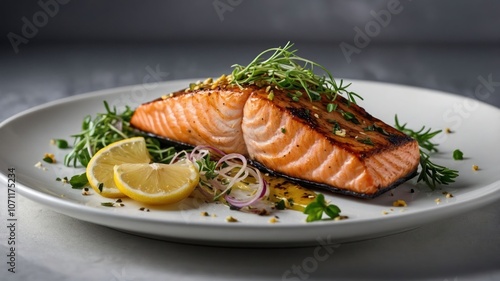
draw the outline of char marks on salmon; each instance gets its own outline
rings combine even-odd
[[[341,96],[337,96],[334,102],[324,97],[315,102],[307,98],[293,99],[286,91],[273,88],[273,95],[269,95],[269,89],[251,86],[241,88],[237,86],[223,86],[209,89],[176,92],[140,106],[136,109],[131,121],[132,126],[142,131],[174,141],[194,146],[199,145],[211,145],[229,153],[240,153],[269,171],[312,186],[316,186],[336,192],[362,197],[374,197],[416,175],[420,157],[418,143],[410,137],[371,115],[356,104],[350,102]]]

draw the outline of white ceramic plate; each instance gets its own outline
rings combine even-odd
[[[438,220],[481,207],[500,198],[500,162],[498,158],[500,138],[500,110],[476,100],[424,89],[364,81],[353,81],[352,89],[363,96],[365,100],[358,103],[369,112],[392,125],[395,114],[412,129],[425,125],[437,129],[452,128],[453,134],[441,134],[438,140],[440,151],[434,158],[436,162],[460,171],[460,175],[456,183],[432,192],[426,187],[409,182],[373,200],[364,200],[326,193],[326,198],[340,207],[347,220],[306,223],[304,214],[294,211],[278,211],[279,222],[271,224],[268,217],[232,211],[220,204],[207,204],[186,200],[174,206],[150,208],[150,212],[139,211],[141,204],[124,199],[125,208],[102,207],[100,203],[112,201],[97,195],[83,196],[80,191],[56,181],[57,177],[68,177],[84,171],[81,169],[67,168],[60,164],[43,164],[47,171],[33,167],[48,152],[55,153],[58,160],[62,160],[67,151],[58,149],[48,143],[52,138],[63,138],[71,141],[70,135],[79,131],[84,116],[104,111],[103,100],[107,101],[121,110],[126,105],[133,107],[175,90],[181,89],[194,79],[160,84],[140,85],[102,91],[71,97],[37,107],[12,117],[0,125],[0,162],[2,187],[6,187],[10,167],[15,169],[16,187],[18,193],[65,215],[128,232],[174,241],[202,244],[235,246],[293,246],[322,243],[332,243],[372,238],[404,231]],[[457,148],[464,152],[465,161],[452,161],[452,151]],[[400,198],[407,201],[408,207],[393,207],[392,202]],[[224,220],[229,214],[238,219],[239,223],[228,223]],[[199,214],[205,210],[212,216],[204,217]],[[472,165],[479,165],[480,171],[472,171]],[[445,197],[443,190],[454,195],[450,198]]]

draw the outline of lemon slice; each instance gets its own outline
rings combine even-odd
[[[113,177],[113,169],[115,165],[119,165],[125,163],[150,163],[151,160],[143,137],[135,137],[122,140],[111,144],[101,149],[92,157],[87,166],[86,171],[87,176],[90,186],[98,193],[105,197],[113,198],[126,197],[116,186]]]
[[[129,197],[139,202],[150,204],[168,204],[177,202],[187,197],[193,192],[199,181],[199,172],[193,163],[188,160],[182,160],[173,164],[162,164],[158,163],[146,164],[123,164],[114,166],[114,181],[119,190]]]

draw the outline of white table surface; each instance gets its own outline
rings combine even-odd
[[[7,272],[8,236],[6,227],[0,228],[0,280],[117,280],[121,281],[142,280],[444,280],[500,280],[500,202],[484,206],[466,214],[423,226],[407,232],[376,239],[340,244],[327,259],[318,263],[318,268],[304,275],[294,275],[284,278],[284,273],[298,266],[314,254],[315,247],[272,249],[225,248],[182,244],[143,238],[65,216],[18,195],[17,200],[17,230],[16,274]],[[19,55],[12,55],[7,48],[0,51],[0,121],[30,107],[64,97],[94,90],[141,83],[149,67],[159,67],[164,74],[159,76],[162,81],[186,78],[216,76],[227,71],[233,62],[245,63],[265,45],[257,45],[224,47],[210,44],[202,49],[182,45],[162,46],[50,46],[24,49]],[[437,89],[461,95],[471,96],[479,82],[478,77],[492,75],[492,81],[500,81],[500,52],[497,46],[371,46],[348,65],[335,45],[303,44],[303,55],[322,62],[339,77],[384,81]],[[6,193],[3,185],[0,194],[1,221],[6,221]],[[500,107],[500,87],[487,99],[482,101]],[[499,124],[487,124],[496,128]]]

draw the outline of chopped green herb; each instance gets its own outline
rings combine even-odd
[[[54,161],[52,157],[47,156],[42,159],[44,162],[50,163],[54,163]]]
[[[289,97],[293,100],[291,101],[297,102],[299,101],[301,96],[302,96],[302,93],[300,91],[296,91],[295,93],[288,92],[287,95]]]
[[[88,180],[85,172],[81,174],[72,176],[69,181],[70,184],[73,189],[82,189],[84,186],[88,184]]]
[[[360,121],[356,118],[354,114],[350,112],[341,111],[341,115],[343,116],[345,120],[349,121],[355,124],[360,124]]]
[[[103,183],[99,183],[98,188],[99,192],[101,192],[102,193],[104,185]]]
[[[281,128],[281,131],[283,134],[286,133],[286,128]]]
[[[457,149],[453,151],[453,156],[454,160],[463,160],[463,152],[458,149]]]
[[[327,110],[328,112],[332,112],[336,110],[337,106],[337,104],[332,103],[328,103],[330,104],[327,104]]]
[[[340,215],[341,210],[335,205],[331,204],[327,205],[323,194],[318,194],[315,200],[307,205],[303,213],[308,215],[306,221],[309,222],[321,220],[323,219],[323,212],[332,219]]]
[[[334,133],[341,130],[341,128],[339,124],[336,120],[332,119],[327,119],[327,122],[334,125],[333,126],[332,132]]]
[[[53,138],[52,143],[55,145],[60,149],[64,149],[69,148],[68,142],[66,140],[62,139],[54,139]]]
[[[102,202],[101,205],[107,207],[123,207],[126,205],[120,202],[122,202],[121,199],[119,199],[114,202]]]
[[[56,180],[57,181],[63,182],[64,183],[68,183],[69,181],[68,177],[64,177],[64,178],[57,177]]]
[[[268,95],[268,99],[272,101],[274,100],[274,92],[271,90]]]
[[[281,210],[287,209],[286,208],[286,204],[284,200],[280,200],[279,202],[275,203],[275,205],[276,209]]]
[[[364,144],[371,145],[373,146],[374,145],[372,140],[368,137],[361,139],[358,138],[357,141]]]
[[[389,136],[389,133],[382,128],[375,124],[368,126],[363,129],[366,131],[376,131],[384,135]]]

